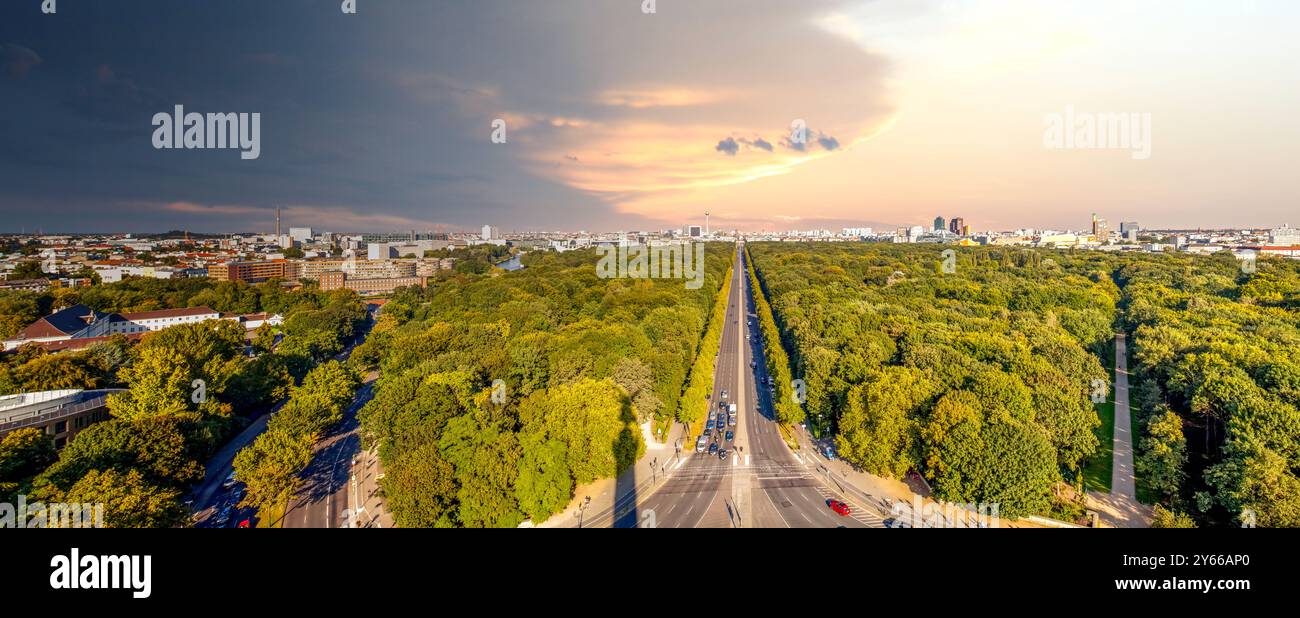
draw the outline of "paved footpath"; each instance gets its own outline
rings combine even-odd
[[[1109,495],[1088,492],[1090,507],[1097,510],[1103,522],[1113,527],[1130,528],[1147,526],[1149,518],[1146,508],[1139,503],[1136,496],[1133,454],[1126,345],[1126,334],[1116,334],[1115,345],[1114,416],[1113,461],[1111,491]]]

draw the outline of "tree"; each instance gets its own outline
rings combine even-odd
[[[159,346],[148,346],[139,348],[139,355],[132,366],[121,371],[122,378],[131,386],[127,392],[109,395],[107,406],[114,417],[126,420],[135,420],[155,416],[173,414],[189,410],[196,396],[192,391],[191,368],[184,356],[173,349]]]
[[[1155,412],[1149,417],[1145,434],[1139,443],[1138,453],[1135,462],[1135,469],[1142,482],[1165,500],[1170,500],[1179,494],[1186,474],[1185,467],[1188,459],[1186,439],[1183,432],[1183,420],[1171,410],[1166,408]]]
[[[312,447],[316,436],[308,434],[296,435],[284,430],[267,429],[253,444],[239,451],[234,461],[234,471],[237,479],[245,483],[247,488],[242,504],[262,510],[284,505],[301,482],[298,475],[310,462],[313,451]]]
[[[900,478],[920,463],[916,454],[919,432],[915,409],[929,397],[930,386],[920,371],[903,367],[887,367],[869,383],[853,387],[848,396],[849,408],[840,419],[841,434],[836,438],[836,444],[844,458],[872,473],[895,478]]]
[[[977,500],[979,491],[986,485],[988,475],[997,471],[986,467],[983,414],[979,398],[967,391],[954,391],[942,397],[931,410],[929,422],[920,432],[925,446],[927,475],[931,480],[937,493],[950,501],[966,503]]]
[[[9,280],[14,281],[42,279],[46,279],[50,276],[43,271],[41,262],[37,261],[20,261],[9,275]]]
[[[638,422],[644,423],[657,416],[661,403],[654,390],[655,385],[652,371],[649,366],[635,358],[624,357],[620,359],[611,372],[612,379],[622,387],[631,399],[632,403],[635,408]]]
[[[398,526],[410,528],[449,528],[455,525],[456,488],[454,467],[442,459],[436,442],[429,442],[405,452],[388,467],[385,476],[381,481],[391,511]]]
[[[451,419],[440,441],[440,450],[444,458],[455,467],[458,486],[456,518],[461,526],[468,527],[516,527],[523,518],[515,501],[515,480],[519,473],[520,449],[518,439],[514,433],[501,431],[497,426],[480,424],[472,415],[466,415]]]
[[[0,500],[8,500],[8,496],[22,485],[26,484],[30,479],[56,461],[57,455],[52,438],[39,429],[33,428],[22,428],[8,433],[0,441]]]
[[[1196,528],[1194,520],[1186,514],[1170,510],[1158,504],[1153,507],[1153,517],[1150,526],[1152,528]]]
[[[137,419],[113,419],[92,425],[79,433],[59,454],[59,460],[38,477],[37,485],[48,484],[65,490],[92,470],[139,471],[152,484],[182,487],[202,479],[204,468],[200,460],[206,460],[216,441],[204,438],[205,426],[196,413],[142,417]]]
[[[99,376],[84,362],[82,356],[70,354],[51,354],[37,357],[18,367],[15,377],[21,384],[23,391],[30,392],[69,389],[93,389],[99,387]]]
[[[633,463],[644,447],[627,397],[612,380],[583,379],[573,383],[561,385],[533,395],[521,402],[520,415],[525,440],[543,441],[556,440],[566,445],[567,463],[577,484],[589,483],[598,478],[613,478]]]
[[[139,471],[124,471],[110,470],[92,470],[74,484],[62,498],[62,502],[78,504],[104,504],[104,526],[111,528],[168,528],[180,525],[187,520],[187,511],[180,501],[181,491],[150,484]]]
[[[519,473],[515,487],[515,494],[521,510],[534,522],[542,522],[563,509],[573,495],[573,483],[567,463],[567,456],[565,444],[557,440],[549,440],[539,444],[527,443],[523,445],[523,456],[519,464]]]
[[[998,504],[1000,515],[1012,518],[1045,512],[1049,509],[1051,486],[1060,479],[1054,452],[1044,430],[1036,426],[1012,421],[1008,423],[992,423],[984,433],[983,467],[988,470],[976,492],[977,500],[986,504]]]

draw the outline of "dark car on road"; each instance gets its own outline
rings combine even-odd
[[[726,460],[730,452],[726,449],[720,449],[718,453],[719,458],[722,460]]]
[[[719,448],[717,443],[711,443],[708,449],[708,453],[711,455],[718,453]]]
[[[729,430],[725,433],[725,441],[732,441],[734,438],[734,432]]]

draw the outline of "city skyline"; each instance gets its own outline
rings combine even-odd
[[[1288,224],[1300,187],[1286,165],[1295,158],[1296,128],[1265,123],[1300,103],[1286,60],[1300,50],[1282,31],[1300,10],[1287,3],[1262,1],[1231,10],[1213,3],[1077,4],[863,1],[660,3],[654,15],[623,4],[479,2],[416,6],[375,4],[346,16],[311,2],[255,3],[233,0],[212,6],[152,2],[64,7],[56,16],[10,5],[0,23],[0,75],[10,112],[0,124],[13,143],[0,170],[0,232],[223,232],[271,228],[278,206],[286,219],[357,232],[473,229],[479,220],[511,221],[517,229],[662,229],[679,227],[708,211],[716,229],[766,230],[925,225],[935,216],[963,216],[972,230],[1073,229],[1092,211],[1158,228],[1268,228]],[[168,150],[151,147],[152,117],[180,105],[198,113],[260,113],[261,157],[247,161],[231,151]],[[1112,149],[1054,149],[1045,145],[1044,118],[1110,114],[1150,115],[1146,160]],[[137,30],[157,32],[166,57],[120,45],[123,35]],[[1182,38],[1214,32],[1194,49],[1179,49]],[[493,121],[508,128],[507,143],[493,144]],[[1243,96],[1204,98],[1206,87]]]

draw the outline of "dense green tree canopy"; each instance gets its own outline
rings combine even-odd
[[[382,373],[374,397],[360,413],[364,429],[379,444],[386,471],[384,489],[398,525],[486,527],[516,526],[526,518],[541,521],[565,507],[577,485],[614,475],[632,465],[645,449],[640,422],[660,429],[676,419],[689,421],[703,414],[713,354],[708,349],[711,326],[721,327],[719,295],[732,254],[729,245],[708,245],[704,287],[693,291],[679,279],[599,279],[594,251],[524,255],[524,270],[501,274],[472,266],[434,281],[429,288],[400,290],[388,303],[368,342],[354,353],[356,364],[378,367]]]

